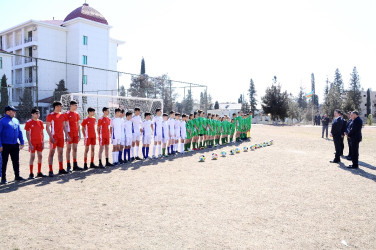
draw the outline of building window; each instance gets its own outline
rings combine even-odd
[[[87,36],[83,36],[83,45],[87,45],[88,41],[88,37]]]
[[[87,56],[85,55],[83,55],[83,64],[86,65],[87,65]]]
[[[83,84],[87,85],[87,75],[83,75]]]
[[[0,69],[2,69],[2,57],[0,57]]]

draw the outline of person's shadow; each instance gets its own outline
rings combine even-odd
[[[339,165],[340,168],[344,170],[348,171],[351,173],[355,175],[358,175],[363,177],[374,181],[375,183],[376,181],[376,175],[369,173],[365,171],[361,168],[354,169],[352,168],[347,168],[344,163],[340,162]],[[373,166],[369,164],[359,161],[359,165],[363,167],[370,168],[368,169],[376,170],[376,167]]]

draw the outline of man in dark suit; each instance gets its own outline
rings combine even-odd
[[[320,114],[317,114],[317,119],[316,123],[319,127],[320,125],[321,118]]]
[[[326,139],[328,139],[328,131],[329,119],[327,115],[328,114],[325,114],[322,119],[321,122],[322,120],[322,138],[324,138],[324,132],[326,132]]]
[[[340,116],[340,112],[342,111],[336,110],[334,112],[334,118],[335,118],[332,124],[331,133],[330,135],[334,138],[333,139],[335,147],[335,157],[333,161],[329,161],[332,163],[339,163],[341,154],[340,154],[342,149],[341,146],[342,126],[343,122]]]
[[[344,118],[342,111],[340,115],[343,122],[342,124],[341,139],[341,150],[342,148],[340,155],[343,156],[344,146],[345,133],[347,132],[347,122]]]
[[[352,123],[351,114],[353,112],[348,112],[348,116],[349,118],[347,124],[346,133],[345,131],[346,136],[348,134]],[[349,152],[346,158],[348,159],[346,160],[351,160],[351,150],[352,152],[351,138],[347,137],[348,146],[349,148]]]
[[[362,120],[360,119],[359,114],[356,110],[351,113],[352,122],[349,131],[347,135],[351,140],[351,156],[352,162],[353,164],[348,166],[348,168],[358,168],[359,148],[359,144],[362,140],[362,134],[361,132],[363,124]]]

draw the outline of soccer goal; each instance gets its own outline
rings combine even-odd
[[[90,94],[78,93],[69,93],[61,96],[61,101],[63,105],[63,111],[66,111],[70,109],[70,101],[74,100],[78,102],[78,106],[79,106],[77,111],[80,115],[80,117],[85,117],[87,114],[87,108],[90,107],[94,108],[96,111],[96,117],[100,117],[102,114],[102,108],[106,107],[110,108],[110,116],[114,116],[114,112],[116,108],[122,108],[126,111],[132,111],[136,107],[140,108],[141,113],[149,112],[155,115],[155,111],[158,107],[163,110],[163,100],[161,99],[142,98],[136,97],[126,97],[122,96],[102,95]]]

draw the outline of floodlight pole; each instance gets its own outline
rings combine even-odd
[[[82,93],[84,93],[84,66],[82,66]]]
[[[121,73],[117,72],[117,77],[118,77],[117,81],[118,85],[118,90],[117,93],[118,91],[117,95],[120,95],[120,89],[119,78],[119,74]]]
[[[38,91],[38,60],[36,57],[35,61],[36,59],[35,69],[36,67],[36,108],[39,109],[38,93],[39,89]]]

